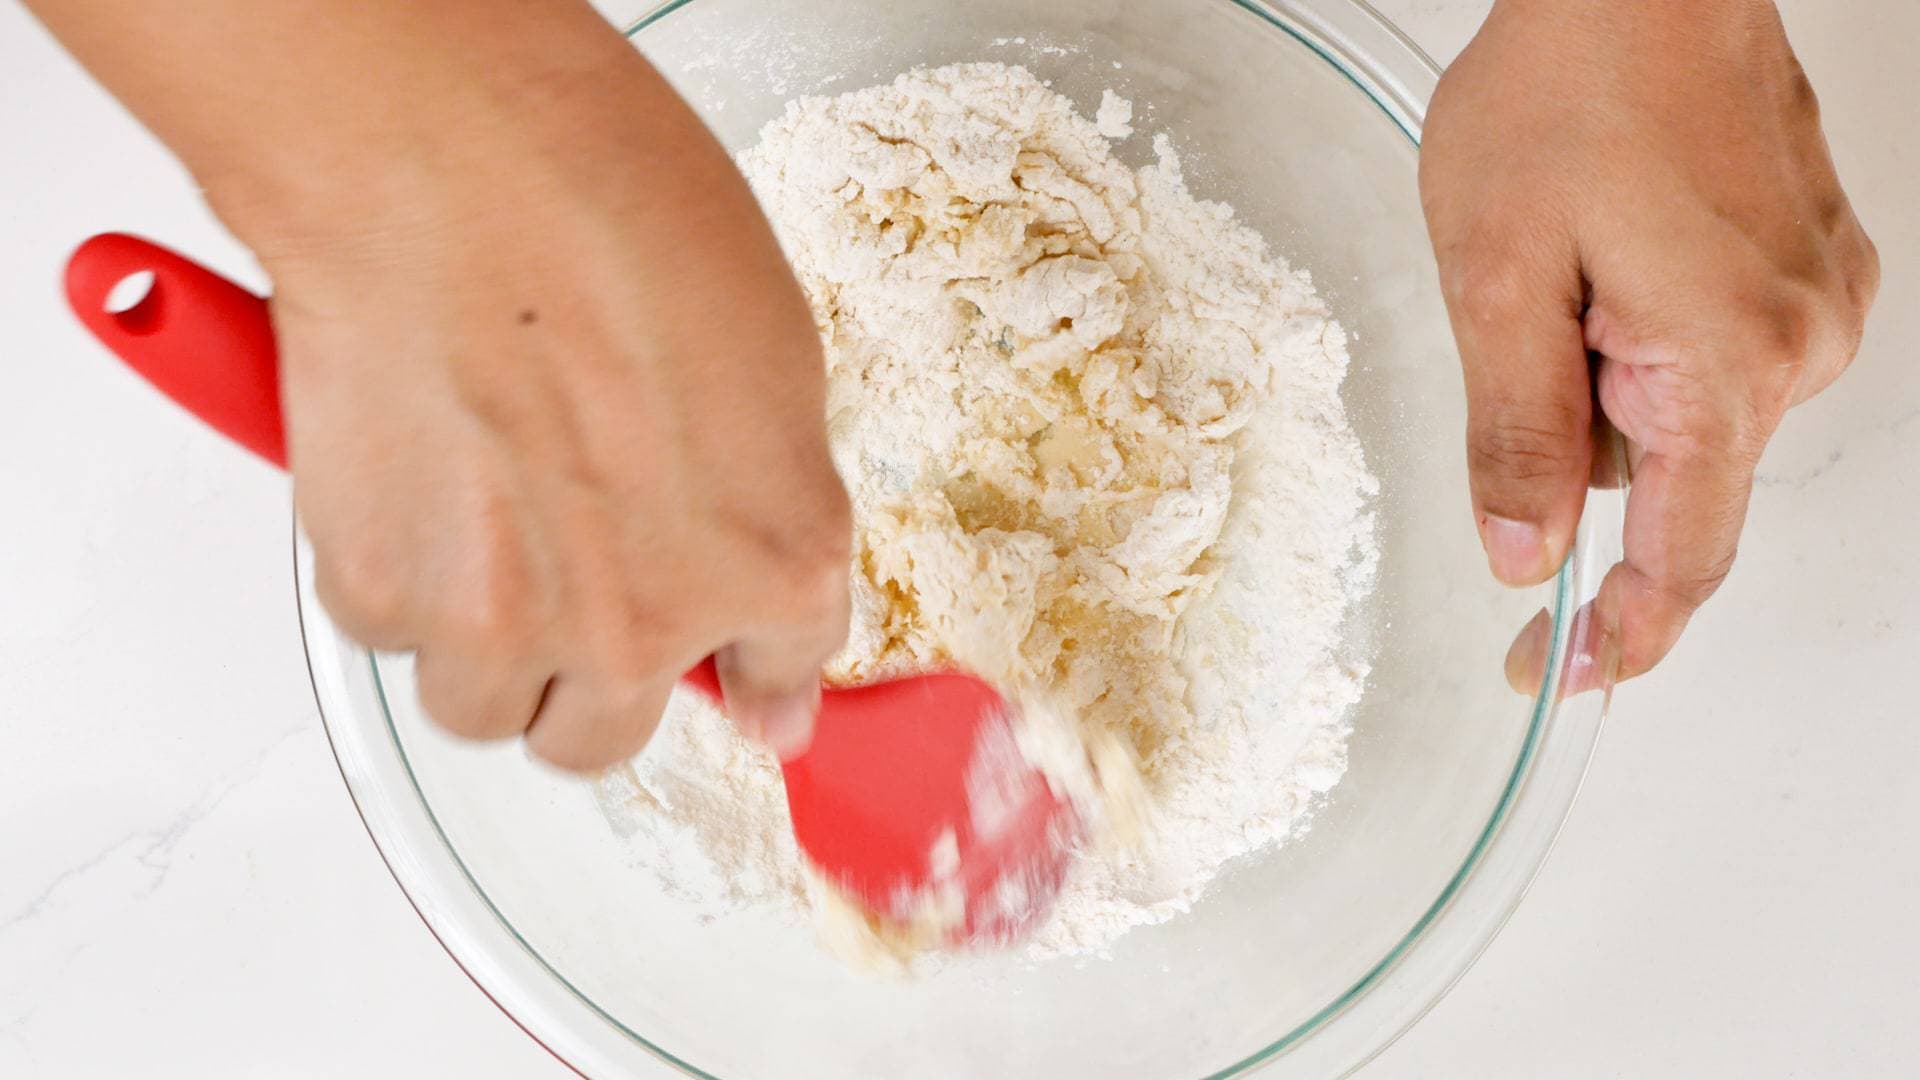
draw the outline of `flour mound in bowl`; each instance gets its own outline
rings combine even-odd
[[[856,508],[852,630],[828,678],[862,682],[957,663],[1001,685],[1042,687],[1094,744],[1122,744],[1137,762],[1151,817],[1140,845],[1095,847],[1077,856],[1055,912],[1027,947],[1030,958],[1104,953],[1126,931],[1185,913],[1229,862],[1294,837],[1345,770],[1349,717],[1367,673],[1341,634],[1377,563],[1368,498],[1377,491],[1338,394],[1348,363],[1347,338],[1311,285],[1224,205],[1193,198],[1170,139],[1155,137],[1156,163],[1136,171],[1116,160],[1110,138],[1129,135],[1131,110],[1108,94],[1096,122],[1023,68],[981,62],[908,72],[882,87],[794,101],[740,160],[809,297],[826,350],[832,449]],[[755,907],[804,917],[808,896],[775,762],[745,744],[715,710],[682,693],[648,752],[601,783],[601,804],[665,887],[711,918]]]

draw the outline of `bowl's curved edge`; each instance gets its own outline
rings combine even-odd
[[[355,785],[349,775],[314,665],[309,615],[311,604],[298,582],[303,578],[305,541],[296,516],[290,514],[292,540],[291,547],[296,577],[295,601],[297,618],[310,685],[325,737],[351,804],[383,866],[399,892],[427,930],[455,966],[486,999],[531,1040],[567,1069],[584,1078],[588,1076],[516,1016],[475,976],[421,908],[407,888],[354,790]]]

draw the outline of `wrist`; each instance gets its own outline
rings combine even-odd
[[[1479,36],[1531,57],[1526,65],[1552,73],[1550,79],[1589,78],[1609,72],[1613,78],[1669,86],[1682,76],[1724,80],[1750,79],[1752,71],[1789,56],[1774,0],[1496,0]]]
[[[1689,23],[1704,24],[1724,21],[1731,18],[1744,20],[1757,11],[1770,13],[1776,10],[1775,0],[1495,0],[1492,10],[1495,15],[1514,15],[1548,19],[1613,17],[1643,21],[1653,19],[1663,23]]]
[[[336,54],[315,77],[296,78],[227,111],[216,137],[182,137],[173,144],[223,221],[267,259],[275,248],[352,229],[375,229],[460,213],[462,203],[508,205],[542,183],[562,183],[567,172],[605,154],[621,125],[664,111],[655,99],[672,91],[611,27],[592,16],[587,20],[548,19],[538,32],[503,41],[500,30],[461,36],[457,47],[396,42],[346,63]]]

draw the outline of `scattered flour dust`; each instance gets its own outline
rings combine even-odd
[[[955,661],[1008,688],[1034,687],[1073,716],[1089,746],[1119,746],[1145,792],[1149,818],[1139,844],[1092,846],[1077,856],[1055,911],[1026,948],[1029,959],[1103,954],[1127,931],[1185,913],[1229,862],[1295,837],[1345,769],[1349,716],[1367,672],[1341,638],[1346,616],[1371,587],[1377,557],[1368,500],[1377,490],[1337,393],[1348,364],[1347,337],[1310,285],[1225,206],[1190,196],[1170,139],[1156,137],[1157,163],[1134,171],[1115,160],[1109,140],[1131,133],[1132,106],[1109,92],[1092,120],[1022,67],[982,62],[909,72],[882,87],[794,101],[740,160],[811,300],[828,359],[831,443],[856,508],[852,636],[828,677],[859,682]],[[778,768],[692,695],[680,695],[649,751],[601,783],[600,803],[664,886],[708,919],[755,907],[806,919],[808,888],[789,828]]]

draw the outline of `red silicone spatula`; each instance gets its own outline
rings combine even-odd
[[[814,742],[804,754],[782,765],[797,844],[827,880],[882,920],[905,919],[929,888],[960,888],[965,918],[951,933],[952,943],[1006,944],[1018,939],[1050,909],[1081,824],[1070,806],[1013,748],[1009,705],[989,684],[962,673],[933,673],[854,688],[825,690]],[[65,273],[68,302],[81,321],[131,368],[205,422],[278,467],[287,466],[278,392],[277,351],[266,301],[183,257],[134,236],[104,233],[76,250]],[[108,294],[122,281],[144,271],[154,275],[146,296],[122,312],[107,311]],[[719,686],[711,658],[684,675],[683,682],[719,703]]]

